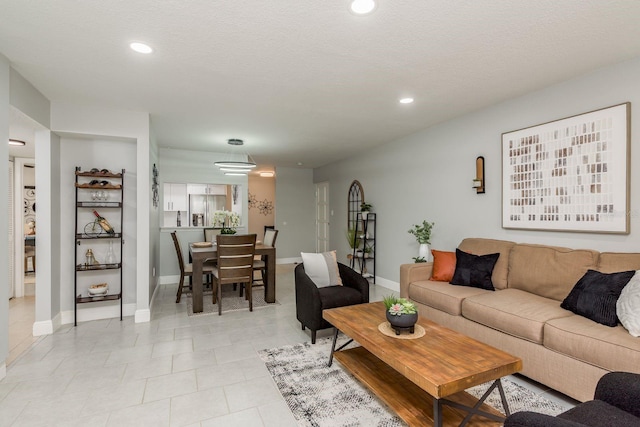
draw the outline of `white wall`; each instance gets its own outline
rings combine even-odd
[[[0,141],[7,141],[9,137],[9,116],[10,94],[10,68],[8,59],[0,53]],[[7,280],[2,280],[0,283],[0,380],[6,376],[6,366],[5,361],[8,355],[8,336],[9,314],[8,300],[9,298],[9,284]],[[9,257],[7,245],[0,245],[0,271],[5,272],[9,269],[8,263],[13,261],[8,259]],[[8,173],[0,173],[0,200],[8,200]],[[9,217],[7,209],[0,209],[0,236],[7,236]],[[0,158],[5,165],[8,158],[8,144],[0,144]]]
[[[277,250],[277,259],[282,260],[300,260],[300,252],[315,252],[315,186],[313,182],[313,170],[307,169],[278,167],[276,171],[276,207],[275,226],[279,231],[276,244]],[[330,245],[334,247],[333,240]]]
[[[136,293],[134,313],[136,322],[150,321],[149,296],[150,286],[149,282],[153,268],[150,259],[150,234],[149,219],[151,207],[151,176],[150,151],[149,113],[118,110],[56,102],[52,104],[51,117],[51,129],[66,138],[73,137],[88,137],[98,139],[102,137],[109,139],[135,140],[135,170],[128,176],[136,181],[134,186],[126,189],[135,193],[135,206],[137,210],[135,230],[136,241],[135,246],[136,270],[135,279]],[[97,148],[95,158],[110,157],[109,151]],[[70,267],[62,265],[63,269]]]
[[[137,194],[136,147],[135,141],[118,139],[112,140],[105,138],[74,138],[62,137],[60,145],[60,180],[59,199],[64,201],[61,206],[60,241],[60,264],[66,267],[61,269],[61,283],[66,284],[60,289],[61,307],[62,311],[71,315],[74,308],[74,295],[73,290],[74,270],[70,267],[77,264],[74,259],[74,251],[78,251],[78,260],[83,260],[86,249],[91,248],[97,260],[103,262],[108,249],[108,241],[82,241],[78,248],[75,243],[75,167],[80,166],[84,172],[94,168],[101,169],[105,168],[117,173],[125,168],[124,187],[124,223],[121,227],[119,210],[97,208],[96,210],[107,219],[116,230],[122,230],[125,243],[123,247],[123,304],[135,307],[137,296],[136,276],[138,268],[143,267],[144,272],[147,268],[137,263],[137,233],[136,222],[138,211],[136,204]],[[85,290],[90,284],[108,282],[113,288],[119,281],[118,270],[81,273],[78,276],[78,292]],[[114,303],[78,305],[78,320],[90,315],[85,311],[92,310],[98,306],[112,306],[112,313],[119,316],[119,307]],[[82,232],[85,224],[94,220],[90,209],[80,209],[78,215],[78,231]],[[117,258],[119,254],[119,241],[113,241]],[[119,192],[109,192],[111,197],[119,197]],[[72,319],[68,315],[64,321]]]
[[[331,223],[332,247],[338,241],[341,257],[345,256],[348,248],[344,234],[346,227],[346,203],[348,187],[354,178],[363,184],[367,202],[372,203],[378,219],[376,254],[378,277],[395,282],[399,281],[399,265],[411,262],[418,249],[417,241],[406,231],[414,224],[426,220],[435,222],[432,238],[432,249],[453,250],[464,237],[483,237],[606,251],[627,251],[640,252],[640,187],[636,185],[640,168],[639,115],[635,110],[640,103],[640,59],[635,59],[537,91],[429,128],[410,136],[360,154],[354,158],[314,170],[314,182],[330,181],[331,208],[336,211]],[[631,136],[631,235],[623,235],[507,230],[501,228],[501,137],[502,133],[626,102],[632,102]],[[475,158],[482,154],[486,160],[486,194],[477,195],[470,185],[475,175]]]

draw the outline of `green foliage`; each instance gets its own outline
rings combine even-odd
[[[419,257],[415,257],[411,258],[413,259],[415,263],[424,263],[428,261],[423,257],[417,256]]]
[[[220,234],[232,235],[237,233],[237,231],[235,229],[227,227],[223,227],[220,232]]]
[[[361,212],[370,211],[371,211],[372,207],[373,207],[372,204],[362,202],[360,208],[361,208]]]
[[[423,244],[430,244],[431,232],[433,227],[435,223],[430,223],[424,220],[421,225],[414,224],[412,228],[408,232],[416,237],[418,243]]]
[[[356,231],[355,228],[348,228],[350,229],[346,230],[345,235],[349,243],[349,245],[351,249],[355,249],[359,247],[361,243],[361,238],[356,235]]]
[[[383,297],[383,302],[385,306],[387,311],[392,315],[413,314],[417,313],[417,309],[415,305],[411,302],[404,298],[399,298],[392,295]]]

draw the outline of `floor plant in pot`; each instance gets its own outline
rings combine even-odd
[[[383,298],[383,300],[386,310],[386,317],[395,333],[399,335],[402,330],[409,330],[410,333],[414,333],[414,328],[418,318],[417,308],[414,303],[404,298],[400,298],[390,295]]]

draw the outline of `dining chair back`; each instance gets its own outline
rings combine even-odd
[[[183,292],[184,285],[184,281],[185,277],[190,277],[193,275],[193,271],[192,264],[184,262],[184,258],[182,254],[181,246],[176,231],[170,233],[172,237],[177,256],[179,266],[180,270],[180,279],[178,287],[176,299],[176,303],[179,303]],[[203,274],[210,275],[213,273],[213,267],[211,266],[203,265]]]
[[[263,241],[264,245],[269,246],[275,246],[275,242],[278,234],[278,230],[272,229],[266,229],[264,235],[264,239]]]
[[[254,280],[253,285],[256,286],[265,286],[266,264],[266,257],[264,255],[254,260],[253,266],[253,270],[260,272],[260,277]],[[266,228],[268,229],[265,229],[264,240],[263,242],[265,246],[275,247],[275,243],[278,235],[278,230]],[[242,287],[241,289],[241,296],[242,294]]]
[[[218,306],[219,316],[221,313],[222,284],[244,284],[246,288],[249,302],[250,311],[252,311],[253,305],[251,287],[253,277],[253,260],[255,252],[256,234],[240,235],[225,235],[221,234],[216,236],[217,242],[217,268],[214,269],[214,278],[217,283],[217,292],[214,292],[214,303],[217,302]]]

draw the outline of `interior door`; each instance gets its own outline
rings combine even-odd
[[[329,217],[330,219],[329,211],[329,182],[323,182],[316,184],[316,248],[317,252],[327,252],[329,249],[329,224],[330,226]]]

